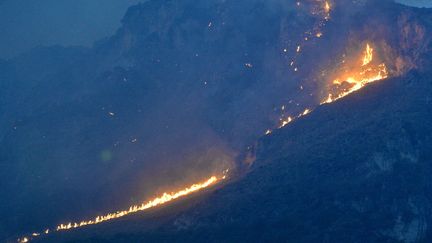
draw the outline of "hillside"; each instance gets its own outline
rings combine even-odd
[[[334,9],[326,9],[323,1],[306,1],[299,5],[294,1],[235,0],[230,1],[154,0],[131,7],[123,17],[122,26],[114,36],[97,42],[92,48],[68,47],[42,47],[8,61],[0,61],[0,167],[0,193],[5,200],[0,204],[0,239],[12,239],[71,220],[84,219],[141,202],[159,193],[187,185],[229,168],[244,175],[233,174],[230,183],[183,201],[165,212],[156,210],[150,217],[144,214],[75,232],[56,235],[46,241],[117,241],[201,240],[210,235],[213,241],[228,240],[290,239],[301,242],[327,238],[331,241],[421,239],[428,235],[429,214],[428,181],[419,179],[428,174],[430,134],[429,111],[432,10],[411,8],[388,1],[335,1]],[[266,129],[279,126],[281,117],[298,114],[306,108],[317,107],[327,95],[333,73],[337,73],[346,54],[361,52],[366,43],[371,43],[380,62],[386,63],[391,79],[370,86],[335,103],[321,106],[312,113],[263,138]],[[255,143],[256,159],[250,168],[242,163],[241,156]]]
[[[261,140],[258,149],[257,159],[247,175],[213,192],[191,209],[186,209],[183,213],[173,212],[162,217],[147,216],[135,218],[54,237],[52,242],[139,242],[206,241],[215,242],[252,241],[331,242],[421,242],[431,237],[432,185],[428,177],[432,172],[432,100],[430,95],[432,88],[431,73],[421,73],[413,72],[404,77],[386,80],[369,86],[345,99],[320,107],[311,114]]]

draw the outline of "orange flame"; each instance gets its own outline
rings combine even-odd
[[[77,222],[70,222],[65,224],[61,224],[56,227],[54,231],[62,231],[69,230],[102,223],[111,220],[119,218],[135,213],[159,206],[167,203],[177,199],[191,194],[209,187],[217,183],[222,180],[226,179],[226,175],[229,170],[225,170],[222,177],[211,176],[210,178],[203,182],[191,185],[191,186],[176,192],[164,193],[160,196],[153,199],[140,205],[134,205],[129,207],[129,209],[113,213],[109,213],[105,215],[97,216],[92,220]],[[31,237],[24,237],[17,240],[21,243],[29,242],[31,239]],[[32,233],[33,238],[41,235],[40,233]],[[49,234],[50,230],[48,229],[44,231],[44,234]]]
[[[327,1],[325,1],[325,4],[324,9],[326,13],[329,13],[331,9],[330,3]]]
[[[367,44],[363,59],[363,65],[361,66],[365,66],[370,63],[373,59],[373,52],[374,50],[369,46],[371,45]]]
[[[310,109],[305,109],[303,112],[294,117],[292,117],[290,116],[285,119],[280,118],[281,123],[278,127],[278,129],[282,128],[289,124],[295,120],[299,118],[307,115],[313,111]],[[268,135],[271,133],[266,133],[266,135]]]
[[[359,66],[353,68],[347,73],[341,75],[337,78],[332,81],[332,85],[339,87],[343,85],[349,87],[345,88],[339,88],[337,92],[333,93],[329,93],[327,98],[320,103],[322,104],[331,103],[352,93],[362,88],[366,85],[373,82],[387,78],[389,74],[388,73],[386,63],[376,64],[376,60],[374,60],[374,50],[369,43],[367,43],[359,62]],[[301,113],[294,117],[290,116],[280,118],[280,123],[278,129],[282,128],[286,126],[295,120],[312,112],[314,110],[306,109]],[[266,131],[265,135],[269,135],[273,132],[270,129]],[[284,105],[282,110],[286,110],[285,109]]]
[[[362,65],[360,67],[356,67],[351,70],[346,74],[339,75],[341,76],[333,80],[332,84],[338,86],[345,84],[347,84],[349,88],[343,88],[338,90],[337,94],[330,93],[326,99],[320,104],[330,103],[344,97],[349,94],[358,90],[362,88],[367,84],[387,78],[389,74],[385,63],[376,64],[376,61],[374,61],[374,50],[368,42],[361,58]]]

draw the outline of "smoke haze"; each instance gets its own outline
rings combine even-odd
[[[139,0],[50,0],[37,1],[15,0],[0,0],[0,32],[2,36],[0,39],[0,58],[9,58],[38,45],[78,45],[91,46],[94,41],[112,35],[120,25],[120,21],[126,10],[130,6],[141,1]]]

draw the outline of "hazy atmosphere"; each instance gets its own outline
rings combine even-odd
[[[432,1],[428,0],[395,0],[398,2],[412,6],[418,7],[422,7],[431,8],[432,6]]]
[[[36,1],[20,0],[0,0],[0,31],[3,35],[0,39],[0,58],[9,58],[21,53],[39,45],[72,45],[91,46],[93,42],[105,37],[108,37],[114,33],[120,25],[120,21],[128,7],[136,3],[147,1],[145,0],[40,0]],[[428,0],[395,0],[398,2],[412,6],[421,7],[432,7],[432,1]]]
[[[0,0],[0,242],[10,243],[45,242],[59,243],[238,242],[349,243],[368,242],[432,242],[432,43],[432,1],[406,0],[274,0]]]
[[[8,58],[28,50],[38,45],[76,45],[91,46],[96,40],[113,35],[120,25],[121,19],[129,6],[141,1],[138,0],[38,0],[34,1],[24,0],[0,0],[0,32],[2,37],[0,39],[0,58]]]

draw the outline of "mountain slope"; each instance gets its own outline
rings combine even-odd
[[[52,239],[56,242],[71,240],[75,242],[125,242],[192,241],[231,242],[246,241],[335,242],[418,242],[431,238],[432,208],[432,184],[429,179],[432,172],[432,84],[431,73],[417,73],[413,72],[404,77],[387,80],[366,87],[362,90],[335,103],[322,106],[309,115],[298,120],[270,136],[263,138],[258,146],[257,159],[247,175],[211,193],[204,199],[182,213],[172,212],[171,216],[124,220],[109,226],[102,225],[79,232],[61,234]],[[153,221],[156,226],[151,227]]]
[[[6,199],[0,205],[0,239],[17,237],[71,220],[83,219],[141,202],[160,192],[185,185],[231,166],[236,155],[262,135],[266,129],[276,126],[282,113],[292,115],[318,104],[326,91],[324,87],[331,80],[321,74],[337,69],[338,58],[351,49],[361,51],[365,42],[374,42],[378,53],[390,50],[391,55],[384,59],[389,69],[399,74],[407,68],[430,67],[425,57],[430,55],[432,22],[431,11],[411,8],[380,0],[358,1],[336,0],[329,20],[322,1],[306,1],[299,6],[295,0],[217,0],[207,1],[181,0],[152,0],[130,8],[124,17],[122,26],[113,37],[99,42],[92,48],[66,48],[60,47],[40,48],[12,60],[0,63],[0,144],[0,194]],[[309,144],[315,149],[323,147],[322,155],[339,150],[325,147],[321,137],[325,134],[334,137],[334,128],[324,126],[321,120],[308,127],[311,132],[301,130],[283,130],[260,142],[258,159],[253,168],[258,167],[266,161],[284,160],[295,155],[301,157]],[[294,135],[300,138],[287,149],[283,141]],[[237,191],[248,190],[249,184],[238,184]],[[239,197],[237,204],[248,204],[248,197]],[[256,180],[261,181],[256,168],[249,175],[257,173]],[[236,229],[222,220],[220,224]],[[328,119],[341,119],[333,115]],[[276,197],[270,193],[265,198]]]

